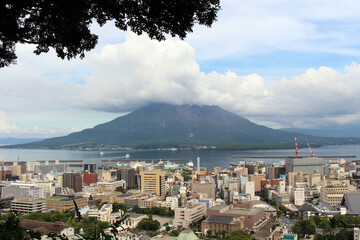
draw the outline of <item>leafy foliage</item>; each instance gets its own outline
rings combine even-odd
[[[302,219],[298,221],[297,221],[293,229],[294,232],[299,235],[299,237],[303,238],[306,234],[308,235],[315,234],[316,232],[316,224],[314,220],[312,219]]]
[[[232,240],[250,240],[251,238],[250,234],[249,234],[246,232],[242,230],[239,230],[231,232],[230,237],[229,239]]]
[[[127,208],[125,204],[123,203],[113,203],[113,211],[111,212],[115,213],[113,212],[118,212],[120,210],[124,212],[128,211],[127,210]]]
[[[165,207],[161,207],[145,208],[141,208],[137,206],[136,206],[132,208],[132,211],[139,214],[150,214],[162,216],[170,216],[168,217],[174,216],[174,211],[170,209]]]
[[[169,236],[173,236],[177,237],[179,235],[179,231],[177,230],[172,230],[169,234]]]
[[[105,1],[101,0],[26,0],[22,1],[4,0],[0,2],[0,67],[8,66],[16,62],[15,45],[19,43],[36,44],[35,54],[47,53],[52,47],[56,52],[58,57],[70,59],[78,56],[83,59],[85,53],[96,46],[99,37],[90,31],[90,25],[95,22],[102,26],[109,21],[113,21],[119,30],[130,30],[139,35],[145,32],[151,39],[164,40],[167,33],[173,36],[178,36],[182,39],[186,37],[187,33],[191,32],[195,23],[210,26],[216,19],[216,15],[220,8],[219,0],[134,0],[130,1],[110,0]]]
[[[157,231],[160,227],[160,225],[159,221],[155,220],[154,221],[151,215],[147,218],[143,219],[138,223],[137,228],[143,230]]]
[[[22,217],[24,219],[41,221],[50,222],[54,222],[58,221],[63,222],[69,225],[74,227],[75,231],[78,232],[82,228],[84,232],[84,236],[89,239],[95,239],[100,236],[100,232],[102,234],[103,230],[109,227],[109,223],[99,221],[95,218],[88,218],[87,216],[83,217],[77,222],[74,217],[74,212],[67,211],[61,212],[57,211],[53,213],[44,213],[36,212],[28,214]]]

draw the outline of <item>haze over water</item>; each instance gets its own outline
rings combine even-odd
[[[199,156],[201,160],[201,167],[205,167],[209,170],[211,170],[215,167],[227,168],[230,163],[236,163],[243,159],[233,159],[232,156],[295,156],[295,149],[277,150],[245,150],[223,151],[158,151],[154,150],[148,151],[104,151],[102,156],[99,151],[84,151],[62,150],[19,149],[0,149],[0,161],[18,161],[18,156],[20,161],[54,160],[84,160],[84,163],[95,163],[99,165],[106,164],[101,162],[102,159],[125,159],[126,153],[130,154],[130,159],[166,159],[183,158],[185,163],[192,160],[196,167],[196,158]],[[316,156],[333,155],[355,155],[357,160],[360,156],[360,145],[334,145],[332,146],[325,146],[313,149]],[[278,162],[283,159],[247,159],[250,161],[261,161],[268,163]],[[300,156],[310,156],[310,151],[306,148],[300,149]],[[349,160],[356,160],[354,159],[346,159]]]

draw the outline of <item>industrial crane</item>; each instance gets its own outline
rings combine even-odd
[[[295,154],[296,152],[296,157],[300,156],[299,155],[299,150],[297,140],[296,134],[295,136],[295,145],[296,149],[294,150],[296,150]]]
[[[315,157],[314,156],[314,152],[311,148],[308,142],[307,143],[307,144],[311,154],[311,158]]]

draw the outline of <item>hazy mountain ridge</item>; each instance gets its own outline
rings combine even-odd
[[[12,138],[8,137],[6,138],[0,138],[0,145],[19,144],[29,143],[32,142],[44,140],[41,138]]]
[[[294,146],[294,134],[287,132],[273,129],[253,123],[245,118],[229,112],[217,106],[180,105],[158,104],[152,104],[126,115],[96,126],[90,129],[86,129],[80,132],[73,133],[63,137],[52,138],[37,142],[15,146],[15,147],[32,148],[75,148],[80,146],[85,147],[114,146],[140,148],[179,147],[212,146],[219,148],[229,149],[288,148]],[[325,138],[301,135],[298,136],[300,146],[308,141],[314,146],[325,144],[334,144],[353,143],[360,142],[360,140],[355,138]]]

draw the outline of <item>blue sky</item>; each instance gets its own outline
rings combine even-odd
[[[198,104],[219,105],[228,110],[270,127],[297,127],[314,128],[338,125],[358,124],[360,119],[360,65],[360,17],[358,13],[360,2],[351,0],[307,0],[301,1],[279,0],[224,0],[216,23],[210,28],[195,26],[193,32],[183,41],[172,38],[160,43],[128,32],[119,31],[110,23],[104,27],[92,26],[92,30],[99,35],[99,43],[95,49],[87,54],[85,60],[62,61],[52,52],[38,56],[32,54],[34,47],[30,45],[17,45],[18,64],[7,68],[0,69],[0,137],[49,137],[63,135],[99,124],[153,102],[166,102],[176,104]]]

